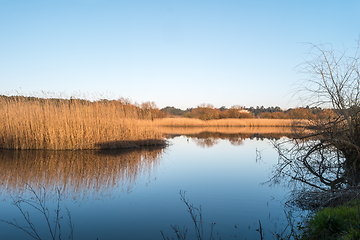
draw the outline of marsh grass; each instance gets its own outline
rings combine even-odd
[[[92,102],[87,100],[75,99],[52,98],[47,96],[43,98],[34,97],[14,96],[10,97],[0,96],[0,148],[7,149],[40,149],[63,150],[108,149],[128,148],[151,145],[165,145],[162,135],[164,127],[208,128],[241,128],[245,130],[249,128],[270,128],[304,126],[307,120],[278,119],[229,119],[203,120],[191,118],[160,118],[159,111],[153,103],[133,104],[124,98],[116,101],[102,100]]]
[[[65,150],[102,149],[107,148],[111,149],[133,147],[139,145],[150,145],[163,144],[161,134],[150,124],[144,119],[152,118],[151,113],[129,103],[120,101],[101,101],[93,102],[77,99],[71,99],[31,98],[19,96],[11,97],[0,96],[0,148],[7,149],[42,149]]]
[[[155,119],[153,123],[157,126],[166,127],[286,127],[301,126],[307,121],[305,120],[281,119],[262,119],[252,118],[244,119],[246,118],[238,119],[225,119],[203,120],[191,118],[162,118],[160,119]]]
[[[205,132],[211,133],[234,134],[272,134],[277,135],[282,134],[285,136],[293,134],[294,132],[293,128],[287,127],[158,127],[158,131],[165,134],[180,134],[184,135],[195,134],[199,134]],[[310,132],[309,130],[305,132]]]

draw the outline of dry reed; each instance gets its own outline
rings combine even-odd
[[[165,134],[180,134],[184,135],[195,134],[199,134],[203,132],[213,133],[234,134],[239,134],[237,133],[246,134],[284,134],[284,135],[288,134],[292,134],[294,133],[294,129],[289,127],[158,127],[158,131]]]
[[[116,101],[111,102],[107,101],[91,102],[83,100],[43,99],[36,98],[30,99],[23,97],[12,97],[12,98],[0,97],[0,148],[9,149],[52,149],[54,150],[79,149],[121,148],[134,146],[134,144],[147,145],[162,143],[161,134],[156,132],[155,128],[147,123],[142,123],[141,119],[135,110],[134,105],[132,108],[120,102]]]
[[[164,118],[160,119],[155,119],[153,123],[157,126],[166,127],[290,127],[302,125],[307,121],[305,120],[281,119],[259,119],[255,118],[247,119],[244,118],[240,119],[228,119],[204,120],[189,118]]]

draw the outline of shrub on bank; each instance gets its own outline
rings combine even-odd
[[[345,239],[347,240],[360,239],[360,200],[358,199],[337,207],[327,207],[321,210],[314,214],[312,218],[308,220],[307,225],[304,229],[301,239],[307,240],[318,239]]]

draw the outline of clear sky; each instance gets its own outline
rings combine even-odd
[[[0,95],[17,91],[25,93],[44,91],[73,93],[80,92],[87,95],[98,94],[112,98],[125,97],[137,102],[154,101],[158,107],[173,106],[183,109],[205,103],[210,103],[216,107],[237,105],[252,106],[279,106],[283,109],[302,105],[296,99],[291,100],[293,85],[302,78],[294,68],[304,61],[305,54],[309,47],[306,43],[331,43],[336,48],[340,49],[354,47],[360,32],[360,1],[304,0],[293,1],[191,0],[166,1],[148,0],[141,1],[99,0],[0,0]]]

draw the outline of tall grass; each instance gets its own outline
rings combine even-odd
[[[137,107],[117,101],[103,101],[93,102],[82,100],[48,99],[17,97],[7,97],[1,96],[0,101],[0,148],[11,149],[51,149],[55,150],[76,149],[86,149],[117,148],[133,146],[134,143],[141,144],[148,144],[159,143],[161,140],[161,136],[151,124],[143,123],[141,119],[146,119],[146,111],[141,111]]]
[[[288,127],[304,125],[307,120],[275,119],[228,119],[204,120],[189,118],[160,118],[159,111],[153,103],[145,103],[141,105],[135,105],[126,100],[111,101],[105,100],[93,102],[79,99],[43,98],[16,96],[10,97],[0,96],[0,148],[7,149],[41,149],[64,150],[103,149],[126,148],[141,145],[149,145],[164,144],[160,127],[281,127]]]
[[[158,127],[158,131],[165,134],[180,134],[184,135],[199,134],[205,132],[211,133],[234,134],[239,134],[237,133],[246,134],[282,134],[285,136],[290,135],[294,133],[294,129],[289,127]],[[311,133],[308,130],[307,133]]]
[[[189,118],[164,118],[160,119],[155,119],[154,122],[155,125],[163,127],[289,127],[298,126],[304,123],[307,120],[280,119],[258,119],[254,118],[248,119],[243,118],[239,119],[228,119],[204,120]]]

